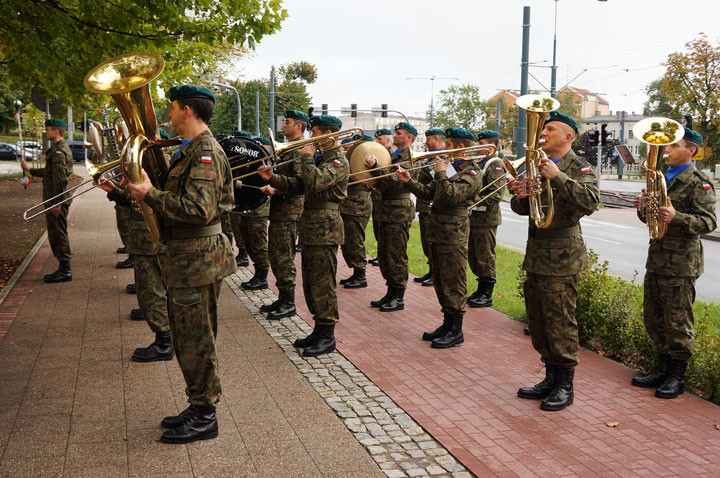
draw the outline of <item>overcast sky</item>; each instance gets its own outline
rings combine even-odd
[[[409,115],[423,115],[430,101],[431,82],[427,80],[405,80],[409,77],[456,77],[460,80],[435,80],[435,93],[454,83],[479,85],[483,98],[490,98],[500,89],[520,89],[523,6],[531,6],[530,61],[540,66],[551,66],[555,0],[471,0],[409,1],[287,0],[283,3],[289,14],[280,32],[263,40],[252,54],[237,64],[231,77],[250,79],[269,76],[270,67],[300,60],[310,61],[318,67],[318,81],[309,87],[314,104],[328,103],[332,109],[357,103],[359,109],[369,109],[384,103]],[[712,0],[607,0],[560,0],[557,4],[558,72],[558,89],[567,83],[602,94],[610,103],[611,110],[641,111],[645,99],[644,86],[664,73],[662,63],[670,53],[683,50],[684,44],[704,32],[714,44],[719,38],[720,1]],[[550,68],[533,67],[530,71],[539,81],[530,78],[530,88],[550,87]]]

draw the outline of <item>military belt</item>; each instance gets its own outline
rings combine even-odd
[[[220,223],[216,223],[208,226],[188,228],[183,228],[167,229],[166,232],[167,238],[171,240],[180,239],[189,239],[198,238],[216,235],[222,233],[222,227]]]
[[[316,202],[305,202],[304,207],[305,209],[322,210],[324,209],[329,210],[338,210],[338,203],[332,202],[322,202],[318,201]]]
[[[463,216],[467,217],[469,213],[466,208],[450,208],[436,207],[434,204],[431,209],[433,213],[440,214],[456,216]]]
[[[664,236],[667,237],[682,238],[691,239],[699,236],[695,235],[689,235],[676,232],[674,233],[668,230],[665,234]]]
[[[534,228],[529,228],[528,232],[528,236],[533,238],[540,239],[555,239],[572,237],[576,236],[580,234],[580,226],[574,226],[569,228],[553,229],[546,230]]]
[[[402,193],[404,194],[387,195],[383,195],[381,199],[384,200],[393,200],[410,199],[410,193]]]
[[[353,196],[357,197],[362,196],[369,196],[371,191],[362,189],[348,188],[347,192],[347,196]]]

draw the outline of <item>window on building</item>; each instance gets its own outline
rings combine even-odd
[[[632,129],[629,129],[628,135],[628,139],[632,139],[634,138],[633,131]]]

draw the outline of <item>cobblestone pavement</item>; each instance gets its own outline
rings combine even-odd
[[[365,447],[387,476],[391,478],[432,476],[441,477],[465,478],[473,475],[379,388],[340,353],[336,352],[317,358],[304,358],[292,344],[295,339],[308,335],[313,329],[297,315],[280,321],[270,321],[260,312],[259,307],[276,299],[276,295],[271,290],[248,291],[241,288],[240,284],[253,276],[246,267],[225,280],[256,319],[306,378],[315,390],[341,419],[359,442]]]

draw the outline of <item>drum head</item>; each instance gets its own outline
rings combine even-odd
[[[234,203],[233,212],[247,212],[255,209],[263,204],[268,200],[268,196],[261,192],[258,188],[268,184],[257,174],[253,174],[236,181],[241,176],[256,171],[261,164],[257,162],[246,166],[250,162],[269,155],[262,144],[252,139],[243,137],[227,137],[219,142],[229,160],[234,184]],[[239,181],[243,184],[238,188]]]
[[[370,178],[372,173],[365,172],[367,169],[364,164],[365,160],[370,156],[374,156],[377,161],[376,167],[386,166],[391,164],[392,159],[387,149],[379,143],[372,141],[366,141],[356,144],[349,149],[347,153],[347,157],[350,165],[350,171],[352,174],[350,182]],[[371,185],[376,181],[366,181],[366,184]]]

